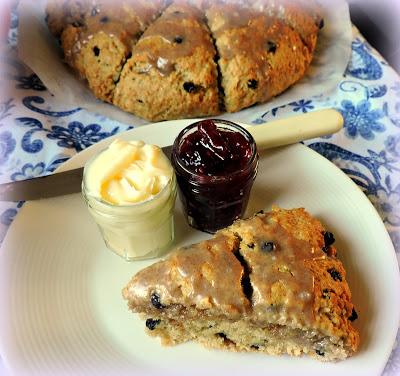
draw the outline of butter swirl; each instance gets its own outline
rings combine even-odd
[[[130,205],[150,200],[163,190],[171,179],[173,172],[172,166],[167,158],[158,146],[146,144],[142,141],[125,141],[117,139],[91,163],[86,174],[85,182],[88,193],[92,196],[100,199],[114,205]]]

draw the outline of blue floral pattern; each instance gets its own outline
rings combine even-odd
[[[299,112],[306,113],[314,109],[314,105],[312,104],[312,100],[307,100],[301,99],[300,101],[296,102],[289,103],[289,105],[293,107],[293,111],[295,112]]]
[[[386,148],[386,150],[396,158],[400,158],[400,134],[395,134],[397,135],[389,135],[384,144]]]
[[[107,137],[109,137],[115,134],[119,131],[119,127],[116,127],[109,132],[104,132],[99,124],[90,124],[86,126],[80,122],[74,121],[68,124],[66,128],[58,125],[51,126],[50,130],[44,128],[43,124],[38,119],[27,117],[16,118],[16,124],[22,127],[29,128],[31,129],[23,135],[21,142],[21,146],[24,151],[28,153],[37,153],[41,151],[44,145],[42,139],[32,139],[46,132],[48,139],[54,140],[58,140],[57,145],[63,148],[73,148],[78,151],[82,151],[83,149],[92,145]]]
[[[8,226],[10,225],[17,214],[18,213],[16,209],[6,209],[0,216],[0,223],[6,226]]]
[[[393,90],[394,91],[396,96],[399,97],[400,97],[400,81],[396,81],[398,82],[395,82],[393,86],[392,85],[391,90]]]
[[[296,101],[272,109],[247,122],[256,124],[263,123],[279,116],[302,113],[328,107],[337,108],[343,115],[345,122],[343,131],[337,134],[305,142],[305,144],[330,160],[340,168],[362,189],[378,211],[388,231],[400,261],[400,78],[365,41],[356,30],[352,46],[352,55],[344,76],[334,93],[323,94],[309,98],[300,98]],[[9,57],[11,71],[9,77],[13,89],[7,98],[0,98],[0,182],[21,180],[50,173],[74,154],[105,138],[132,128],[132,125],[125,125],[78,108],[69,109],[56,102],[37,76],[23,65],[16,56],[16,52],[12,47]],[[0,210],[0,243],[4,237],[9,226],[24,203],[1,203]],[[392,376],[400,374],[400,347],[398,334],[395,346],[383,375]],[[9,33],[9,43],[14,48],[16,44],[18,18],[14,10],[12,16],[13,29]]]
[[[371,201],[374,205],[381,217],[383,221],[394,226],[400,226],[400,192],[396,191],[387,192],[385,189],[380,189],[377,191],[377,195],[370,195],[369,197]]]
[[[383,111],[378,109],[371,110],[371,103],[365,100],[363,100],[355,105],[350,100],[343,100],[339,109],[344,118],[344,125],[346,133],[349,137],[354,139],[359,135],[367,140],[373,140],[375,137],[374,132],[384,132],[385,126],[379,121],[384,115]]]
[[[85,126],[81,123],[76,121],[68,124],[67,128],[62,127],[57,125],[52,127],[52,132],[47,135],[48,139],[59,140],[57,143],[60,147],[70,148],[74,148],[78,151],[82,151],[84,148],[88,147],[97,142],[105,138],[116,134],[119,129],[118,127],[114,128],[111,132],[107,132],[101,131],[102,127],[98,124],[92,124]]]
[[[346,72],[348,75],[364,80],[376,80],[381,78],[383,74],[383,70],[381,66],[376,59],[371,53],[369,45],[361,40],[360,38],[356,38],[352,44],[352,59],[351,59]]]
[[[11,111],[14,106],[16,105],[12,104],[13,100],[14,99],[9,99],[3,102],[0,102],[0,125],[2,124],[1,121],[11,115],[10,109]]]
[[[55,111],[48,109],[42,109],[35,106],[31,103],[36,103],[41,104],[45,103],[45,99],[41,97],[37,96],[27,96],[22,99],[22,103],[29,109],[40,114],[55,117],[64,117],[69,116],[77,112],[78,112],[82,110],[79,108],[68,111]]]
[[[14,150],[16,146],[16,142],[12,135],[10,131],[7,131],[0,133],[0,166],[1,166],[6,163],[9,157],[9,156]]]
[[[40,162],[34,165],[30,163],[28,163],[23,166],[21,171],[16,172],[11,175],[11,180],[15,181],[19,181],[23,180],[37,177],[41,175],[42,175],[45,170],[45,164],[44,162]]]
[[[39,78],[36,74],[30,74],[32,75],[24,76],[18,76],[15,78],[18,83],[17,83],[16,87],[20,89],[30,90],[28,89],[39,91],[43,91],[47,90]]]

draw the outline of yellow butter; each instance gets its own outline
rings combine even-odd
[[[141,141],[125,141],[117,139],[91,163],[90,167],[86,172],[86,189],[91,196],[96,197],[114,205],[126,205],[138,203],[152,199],[166,187],[172,176],[173,172],[172,166],[167,158],[159,147],[154,145],[148,145]]]

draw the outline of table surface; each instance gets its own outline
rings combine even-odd
[[[249,123],[259,124],[278,117],[288,116],[324,108],[335,108],[341,112],[345,121],[343,130],[332,136],[309,140],[305,144],[330,160],[352,178],[369,198],[380,215],[394,244],[398,263],[400,259],[400,77],[364,39],[357,30],[353,27],[352,56],[342,80],[333,92],[299,100],[274,109],[257,118],[249,119]],[[17,18],[13,13],[9,39],[9,47],[0,64],[6,71],[1,78],[8,88],[0,94],[0,182],[17,181],[51,173],[62,163],[80,151],[109,136],[131,129],[132,125],[122,124],[78,108],[65,108],[62,103],[57,103],[35,74],[16,58]],[[4,238],[7,230],[23,204],[19,203],[0,203],[0,243]],[[400,331],[383,375],[400,375]],[[7,374],[0,358],[0,374]]]

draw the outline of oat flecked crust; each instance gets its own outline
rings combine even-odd
[[[253,351],[276,355],[281,354],[299,355],[306,354],[321,361],[335,361],[344,359],[356,353],[359,343],[359,334],[351,323],[358,317],[352,302],[344,268],[336,254],[333,235],[325,230],[321,223],[302,208],[289,210],[273,207],[271,212],[258,214],[246,220],[239,220],[229,227],[216,233],[214,237],[206,241],[176,250],[166,260],[158,262],[137,273],[123,290],[123,297],[127,300],[129,308],[146,320],[147,331],[150,335],[160,337],[163,344],[172,345],[192,340],[209,347],[238,351]]]

